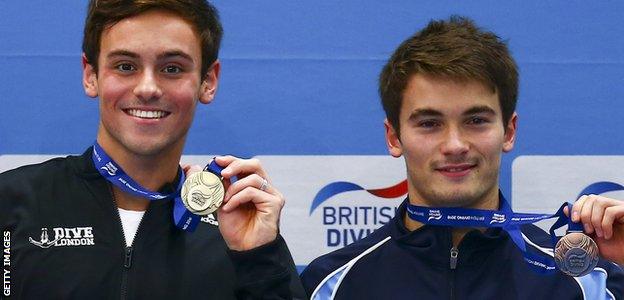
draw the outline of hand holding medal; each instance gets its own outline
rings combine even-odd
[[[601,257],[618,264],[624,267],[624,201],[617,200],[597,195],[583,195],[573,204],[571,216],[571,220],[583,225],[585,233],[591,237],[592,242],[594,242]],[[565,214],[570,215],[567,209]]]
[[[280,212],[285,202],[284,198],[279,191],[270,184],[266,173],[257,159],[242,159],[231,156],[221,156],[216,158],[204,171],[200,172],[198,167],[190,167],[184,168],[189,178],[185,184],[188,188],[182,190],[183,199],[186,191],[187,199],[183,201],[188,210],[195,213],[209,214],[218,208],[217,215],[220,230],[229,248],[233,250],[249,250],[273,241],[277,237]],[[229,179],[238,178],[232,184]],[[225,194],[220,194],[221,187]]]
[[[624,265],[624,202],[595,195],[581,197],[573,206],[567,202],[554,214],[542,214],[520,213],[513,212],[505,199],[500,194],[501,202],[500,210],[495,211],[452,207],[425,207],[408,204],[407,209],[407,214],[411,219],[424,224],[457,227],[479,227],[483,228],[500,227],[508,233],[512,240],[523,254],[525,260],[536,272],[544,274],[552,273],[558,269],[565,274],[572,276],[583,276],[594,270],[600,256],[610,261]],[[550,230],[551,237],[556,245],[554,258],[533,253],[527,247],[521,234],[520,225],[533,223],[550,218],[558,218]],[[554,231],[568,223],[568,234],[558,239]],[[572,218],[568,218],[570,207],[572,207]],[[583,234],[583,224],[585,229]]]

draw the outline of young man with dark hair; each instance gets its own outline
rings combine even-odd
[[[0,227],[11,236],[10,284],[9,295],[19,299],[206,299],[229,299],[290,298],[303,294],[289,251],[278,230],[280,213],[285,199],[271,183],[258,160],[224,156],[215,158],[225,182],[224,204],[214,216],[191,220],[177,214],[179,196],[184,176],[194,172],[191,167],[180,168],[179,163],[186,137],[198,102],[209,105],[217,90],[220,66],[217,59],[222,30],[216,9],[204,0],[92,0],[89,4],[83,43],[83,85],[87,95],[99,99],[100,119],[96,142],[82,155],[54,159],[40,164],[23,167],[0,174]],[[193,234],[182,229],[191,228],[195,226]],[[239,179],[229,184],[233,176]]]
[[[385,125],[387,145],[391,156],[405,158],[408,182],[408,196],[391,221],[364,239],[314,260],[301,275],[307,293],[314,299],[620,299],[624,296],[624,273],[616,264],[602,260],[584,277],[571,277],[555,270],[549,236],[532,224],[515,227],[489,226],[494,223],[510,222],[511,209],[499,190],[498,183],[501,154],[512,150],[515,141],[517,117],[515,108],[518,91],[518,74],[516,65],[505,44],[494,34],[478,28],[470,19],[452,16],[449,20],[430,22],[427,27],[402,43],[384,67],[380,77],[380,95],[386,115]],[[593,195],[583,197],[572,206],[572,221],[583,223],[597,244],[602,257],[619,264],[624,264],[624,206],[621,201]],[[484,226],[456,226],[471,222],[476,223],[489,214],[491,221]],[[441,220],[459,220],[449,217],[451,212],[456,216],[463,216],[462,221],[435,222]],[[544,264],[540,257],[548,257],[553,265]],[[518,245],[525,245],[527,251],[521,251]]]

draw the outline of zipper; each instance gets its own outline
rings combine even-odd
[[[124,266],[127,270],[128,269],[131,267],[132,259],[132,253],[133,249],[130,245],[130,247],[126,247],[125,250]]]
[[[451,270],[455,270],[457,266],[458,254],[459,253],[458,248],[454,246],[454,247],[451,248],[450,253],[450,268]]]
[[[450,285],[450,299],[455,299],[455,271],[457,267],[457,264],[459,251],[457,247],[453,246],[450,250],[450,280],[449,279]]]
[[[124,231],[115,195],[111,185],[109,185],[109,190],[112,200],[113,208],[117,216],[118,226],[121,231],[123,239],[122,238],[123,248],[123,263],[122,276],[120,290],[120,299],[125,300],[127,295],[128,277],[128,272],[132,265],[132,261],[133,249],[132,245],[128,246],[126,243],[126,239]],[[147,209],[140,222],[137,228],[133,241],[137,239],[138,234],[144,222],[145,217],[150,209],[151,204]]]

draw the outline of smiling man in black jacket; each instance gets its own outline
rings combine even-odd
[[[217,58],[222,31],[216,8],[203,0],[92,0],[89,5],[83,40],[83,85],[87,95],[99,99],[100,119],[96,143],[80,156],[71,156],[13,170],[0,174],[0,227],[11,246],[4,269],[6,275],[4,295],[22,299],[157,299],[224,299],[291,298],[302,293],[289,251],[278,232],[279,219],[285,198],[272,186],[265,171],[257,160],[243,160],[231,156],[217,157],[216,162],[223,170],[219,173],[227,181],[235,175],[239,180],[226,186],[224,204],[216,213],[193,223],[194,233],[179,229],[189,225],[176,212],[182,180],[191,168],[181,169],[179,163],[186,137],[198,103],[207,104],[214,100],[221,66]]]

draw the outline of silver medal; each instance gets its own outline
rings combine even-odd
[[[217,210],[222,203],[224,198],[224,188],[223,184],[218,176],[210,172],[203,171],[201,172],[194,173],[187,177],[183,185],[181,192],[182,201],[186,208],[191,212],[198,215],[208,215]]]
[[[556,245],[554,253],[554,258],[559,269],[566,274],[575,277],[583,276],[591,272],[597,264],[599,256],[598,248],[595,242],[590,237],[583,233],[579,232],[571,232],[561,238]]]

